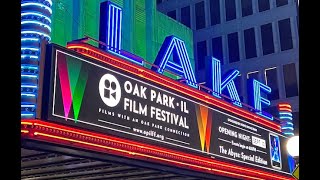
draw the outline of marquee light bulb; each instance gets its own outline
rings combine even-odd
[[[290,155],[294,157],[298,157],[299,155],[299,136],[295,136],[291,137],[288,141],[286,146],[287,148],[287,150]]]

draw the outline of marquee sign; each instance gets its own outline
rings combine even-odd
[[[288,156],[285,152],[284,142],[286,138],[277,131],[270,129],[217,106],[199,100],[155,83],[137,75],[133,75],[111,65],[88,58],[60,47],[52,46],[52,62],[50,75],[47,75],[50,85],[47,117],[44,119],[99,132],[150,144],[157,145],[203,156],[260,168],[267,170],[289,174]]]

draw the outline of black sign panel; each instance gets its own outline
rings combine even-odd
[[[142,142],[162,146],[200,155],[212,157],[233,162],[288,174],[289,168],[288,156],[284,147],[285,136],[271,131],[252,122],[236,116],[217,108],[184,96],[177,92],[170,91],[165,87],[158,86],[146,79],[126,73],[107,64],[101,63],[63,49],[54,48],[52,61],[50,87],[48,120],[75,126]]]

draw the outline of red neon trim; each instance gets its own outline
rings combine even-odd
[[[257,170],[250,169],[248,168],[244,168],[226,163],[220,162],[219,161],[206,158],[179,152],[153,146],[122,139],[100,134],[77,129],[51,123],[39,121],[39,120],[25,120],[20,123],[24,124],[27,121],[29,125],[40,126],[47,128],[51,128],[63,131],[64,132],[69,132],[78,134],[86,136],[93,137],[115,142],[120,144],[124,144],[139,147],[139,149],[147,149],[152,150],[152,152],[156,151],[173,155],[185,158],[203,162],[206,164],[214,164],[218,167],[222,166],[227,167],[231,170],[231,169],[235,169],[241,172],[249,172],[253,174],[257,174],[266,176],[271,178],[282,179],[289,179],[284,177],[283,177]],[[127,151],[116,148],[108,147],[115,151],[119,151],[131,154],[138,154],[135,152]],[[95,144],[91,146],[98,147],[103,145]],[[217,171],[225,172],[222,170],[215,170],[211,168],[212,171]],[[141,154],[146,157],[151,155]],[[233,173],[228,172],[226,173],[232,175]],[[42,132],[36,132],[35,135],[40,133]],[[157,157],[159,160],[164,158]],[[176,161],[174,160],[170,160],[171,162]],[[72,139],[72,141],[78,141],[76,140]],[[54,136],[53,134],[49,136]],[[177,162],[181,164],[178,160]],[[197,165],[193,166],[196,167]],[[61,136],[56,136],[59,137]],[[60,137],[63,138],[65,137]],[[67,139],[69,138],[64,138]],[[140,154],[142,153],[137,153]]]
[[[284,108],[280,107],[279,110],[280,111],[292,112],[292,110],[288,108]]]
[[[132,72],[132,68],[136,69],[146,75],[139,75],[139,76],[174,90],[202,101],[219,107],[225,110],[230,111],[238,115],[249,119],[255,122],[275,130],[281,133],[281,126],[274,122],[267,120],[252,113],[226,103],[221,100],[208,95],[200,91],[191,88],[183,84],[177,84],[177,82],[169,78],[164,76],[160,79],[158,78],[159,74],[157,74],[150,70],[145,68],[142,68],[134,64],[132,64],[112,55],[100,52],[93,49],[89,46],[85,44],[81,45],[75,45],[69,44],[66,48],[73,49],[78,48],[92,51],[100,55],[118,62],[124,64],[124,66],[115,65],[110,63],[111,65],[130,73],[137,74],[136,72]],[[106,63],[105,60],[100,59],[89,54],[84,52],[77,52],[102,62]],[[170,86],[161,82],[161,80],[167,83],[170,83],[176,86],[180,87],[180,89]]]
[[[258,180],[265,180],[260,178],[249,176],[243,175],[221,170],[213,169],[201,166],[191,164],[168,159],[158,157],[144,154],[138,153],[133,152],[119,149],[105,146],[100,145],[91,143],[89,143],[82,141],[75,140],[57,136],[47,134],[38,132],[36,132],[33,134],[38,136],[40,135],[52,138],[63,140],[67,141],[74,142],[87,145],[94,146],[106,149],[110,149],[116,151],[122,152],[123,153],[127,153],[131,155],[145,157],[147,158],[159,160],[169,162],[176,164],[184,165],[192,167],[206,170],[210,171],[214,171],[226,174],[229,174],[237,177],[241,177],[246,178]]]
[[[277,105],[280,107],[284,107],[289,108],[291,109],[291,105],[290,104],[282,103]]]

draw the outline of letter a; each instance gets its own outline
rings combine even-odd
[[[154,64],[159,67],[158,68],[154,67],[151,68],[152,70],[162,74],[164,70],[165,69],[166,69],[179,75],[184,77],[186,80],[187,84],[193,87],[197,88],[198,86],[196,80],[190,61],[186,48],[184,41],[181,40],[174,36],[168,36],[164,41],[156,58]],[[170,55],[173,55],[173,60],[170,60]]]

